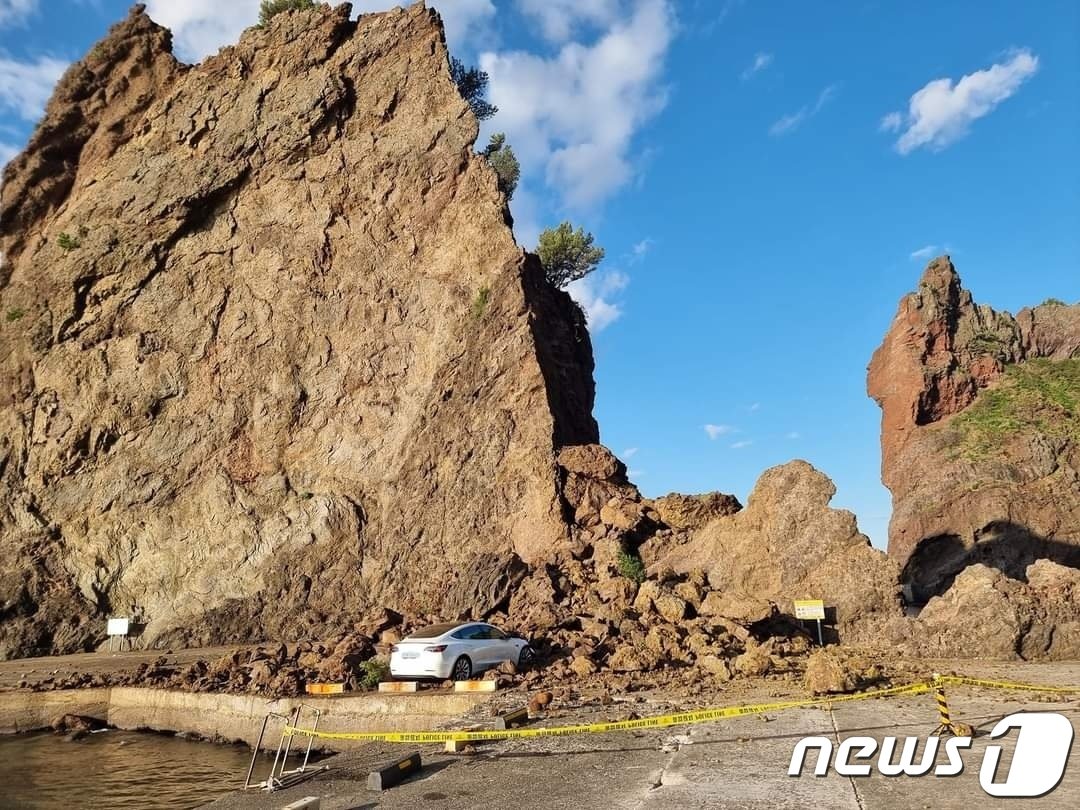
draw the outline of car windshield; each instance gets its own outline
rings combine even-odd
[[[410,634],[409,638],[416,639],[428,639],[438,637],[459,626],[461,623],[443,623],[429,626]]]

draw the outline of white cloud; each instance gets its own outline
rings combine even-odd
[[[21,23],[37,10],[38,0],[0,0],[0,28]]]
[[[717,28],[724,24],[729,15],[738,7],[743,4],[746,0],[725,0],[718,13],[710,19],[695,26],[692,32],[704,36],[711,36]],[[704,5],[701,3],[695,3],[695,5]],[[713,0],[707,0],[708,3]]]
[[[792,431],[786,434],[786,438],[790,440],[797,440],[801,438],[801,434],[796,431]]]
[[[463,48],[466,42],[478,36],[487,35],[496,14],[496,10],[493,0],[429,0],[428,5],[438,10],[443,22],[447,41],[452,51]],[[406,0],[362,0],[354,3],[354,8],[359,12],[381,11],[408,4]]]
[[[39,57],[35,60],[25,62],[0,57],[0,110],[10,110],[26,121],[34,122],[40,117],[56,83],[68,66],[67,62],[49,57]]]
[[[1008,60],[964,76],[954,85],[950,78],[932,80],[911,96],[906,119],[899,113],[891,113],[882,119],[882,128],[888,126],[897,130],[906,125],[906,129],[895,143],[896,150],[903,156],[922,146],[938,152],[967,135],[973,122],[989,114],[1002,102],[1016,93],[1024,82],[1038,71],[1038,58],[1027,49],[1014,52]]]
[[[638,469],[630,469],[627,473],[627,477],[631,479],[638,479],[646,475],[646,471]]]
[[[518,6],[523,14],[536,20],[540,25],[543,35],[549,40],[559,43],[569,40],[574,32],[583,25],[608,26],[617,19],[620,10],[618,0],[518,0]]]
[[[741,449],[749,446],[753,444],[753,440],[741,440],[731,444],[730,447],[732,449]]]
[[[927,259],[934,254],[937,248],[936,245],[927,245],[911,252],[909,256],[911,260],[915,261]]]
[[[198,61],[216,52],[223,46],[235,43],[243,30],[257,23],[260,1],[256,0],[230,0],[226,3],[219,0],[146,0],[147,10],[152,19],[173,31],[177,54],[182,58],[191,61]]]
[[[565,290],[581,305],[585,313],[591,334],[597,334],[623,315],[622,303],[617,300],[617,296],[629,284],[629,276],[616,270],[598,272],[570,283]]]
[[[540,198],[527,186],[523,185],[518,187],[514,194],[512,203],[513,231],[519,245],[528,246],[534,250],[543,227],[542,222],[544,218]]]
[[[599,143],[588,142],[569,145],[553,151],[547,159],[546,182],[550,188],[562,190],[566,203],[575,208],[585,208],[598,203],[628,182],[633,175],[633,170],[625,154]]]
[[[628,460],[634,456],[639,452],[639,448],[635,447],[631,447],[626,449],[622,452],[621,457]]]
[[[599,289],[601,295],[613,295],[625,289],[629,284],[630,280],[628,275],[618,270],[610,270],[601,274],[599,280]]]
[[[732,433],[735,429],[729,425],[706,424],[703,426],[705,432],[710,440],[716,440],[718,437]]]
[[[891,112],[882,117],[879,125],[879,129],[884,132],[895,132],[900,130],[903,126],[903,115],[898,112]]]
[[[666,94],[658,82],[674,31],[674,16],[668,0],[636,0],[629,18],[615,19],[595,43],[566,42],[550,57],[522,51],[486,52],[480,55],[480,67],[490,75],[489,99],[500,111],[488,128],[505,132],[527,172],[536,171],[570,208],[584,209],[601,203],[636,175],[631,154],[632,141],[639,128],[665,105]]]
[[[806,116],[806,108],[802,108],[799,112],[792,114],[786,114],[772,124],[769,130],[769,135],[778,136],[784,134],[795,129],[802,123]]]
[[[814,104],[804,106],[794,113],[782,116],[769,128],[769,134],[775,137],[787,134],[797,129],[806,121],[814,116],[835,96],[837,85],[833,84],[824,88],[819,94]]]
[[[749,411],[754,412],[759,411],[761,407],[761,403],[756,402],[751,404],[748,408]]]
[[[650,251],[655,242],[653,239],[646,237],[633,245],[631,249],[631,254],[629,258],[632,263],[638,262],[644,259],[645,255]]]
[[[774,59],[774,54],[764,52],[760,52],[755,55],[753,62],[741,73],[741,80],[746,81],[753,77],[754,75],[770,66]]]

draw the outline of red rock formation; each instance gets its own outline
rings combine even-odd
[[[1077,411],[1067,403],[1080,395],[1074,358],[1080,357],[1080,308],[1051,301],[1013,316],[974,303],[947,256],[928,264],[917,291],[902,298],[896,317],[868,367],[868,392],[882,407],[882,475],[893,496],[889,554],[906,568],[905,576],[919,599],[941,592],[966,564],[982,561],[996,564],[1015,577],[1032,561],[1044,556],[1079,565],[1076,548],[1080,541],[1080,436],[1076,429]]]

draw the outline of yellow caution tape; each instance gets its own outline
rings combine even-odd
[[[1045,685],[1021,683],[1016,682],[985,680],[961,676],[937,675],[933,678],[935,683],[977,686],[990,688],[1011,690],[1034,691],[1056,693],[1080,693],[1080,687],[1056,687]]]
[[[1044,685],[978,679],[960,676],[935,675],[932,680],[879,690],[841,696],[713,708],[630,720],[551,727],[522,728],[503,730],[404,732],[329,732],[286,725],[285,734],[332,740],[401,743],[477,742],[507,739],[564,736],[586,733],[610,733],[688,725],[796,708],[825,707],[840,703],[904,695],[924,694],[946,684],[965,685],[999,689],[1063,693],[1080,693],[1080,687],[1056,687]]]
[[[828,698],[819,698],[706,709],[631,720],[553,727],[524,728],[504,730],[418,732],[326,732],[286,725],[285,733],[331,740],[339,740],[402,743],[441,743],[449,741],[468,742],[570,735],[585,733],[604,733],[662,728],[716,721],[723,719],[805,707],[826,706],[839,703],[902,695],[925,694],[933,688],[931,682],[921,682],[902,686]]]

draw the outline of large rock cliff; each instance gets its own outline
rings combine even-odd
[[[514,242],[505,198],[487,161],[472,152],[479,125],[452,82],[439,17],[421,5],[353,20],[348,4],[280,15],[195,67],[173,59],[170,34],[136,8],[63,78],[25,152],[7,167],[0,199],[0,567],[0,657],[87,649],[101,642],[105,616],[131,614],[146,621],[146,643],[160,645],[327,636],[361,628],[367,650],[389,623],[483,615],[548,637],[553,649],[572,651],[560,670],[567,679],[595,672],[733,675],[784,671],[806,639],[766,640],[800,596],[827,600],[845,641],[892,641],[920,654],[979,654],[1005,637],[992,625],[941,632],[986,594],[1012,605],[1003,654],[1066,656],[1080,637],[1074,612],[1053,607],[1079,587],[1073,571],[1037,559],[1080,565],[1080,307],[1049,303],[1012,317],[972,303],[947,258],[931,262],[917,292],[907,297],[870,367],[869,390],[883,408],[883,473],[895,501],[889,557],[871,548],[850,513],[830,508],[833,483],[804,461],[766,470],[745,507],[723,493],[643,499],[618,459],[597,443],[591,347],[581,311]],[[901,617],[899,568],[918,597],[939,596],[916,622]]]
[[[868,393],[882,406],[882,477],[894,497],[888,552],[900,564],[912,598],[920,602],[945,591],[959,572],[971,564],[984,563],[1015,579],[1025,580],[1027,567],[1040,558],[1080,568],[1080,306],[1050,301],[1012,316],[975,303],[946,256],[929,263],[916,291],[902,299],[895,319],[869,366]]]
[[[591,347],[580,311],[515,244],[494,172],[472,150],[479,125],[451,81],[439,18],[421,5],[353,20],[346,6],[280,15],[195,67],[180,65],[170,53],[170,36],[138,7],[63,78],[28,148],[5,171],[0,212],[0,392],[0,564],[8,572],[0,586],[0,656],[75,650],[98,642],[104,614],[142,614],[150,640],[193,643],[322,632],[374,607],[454,615],[503,605],[526,564],[558,555],[571,541],[555,456],[560,445],[595,443]]]

